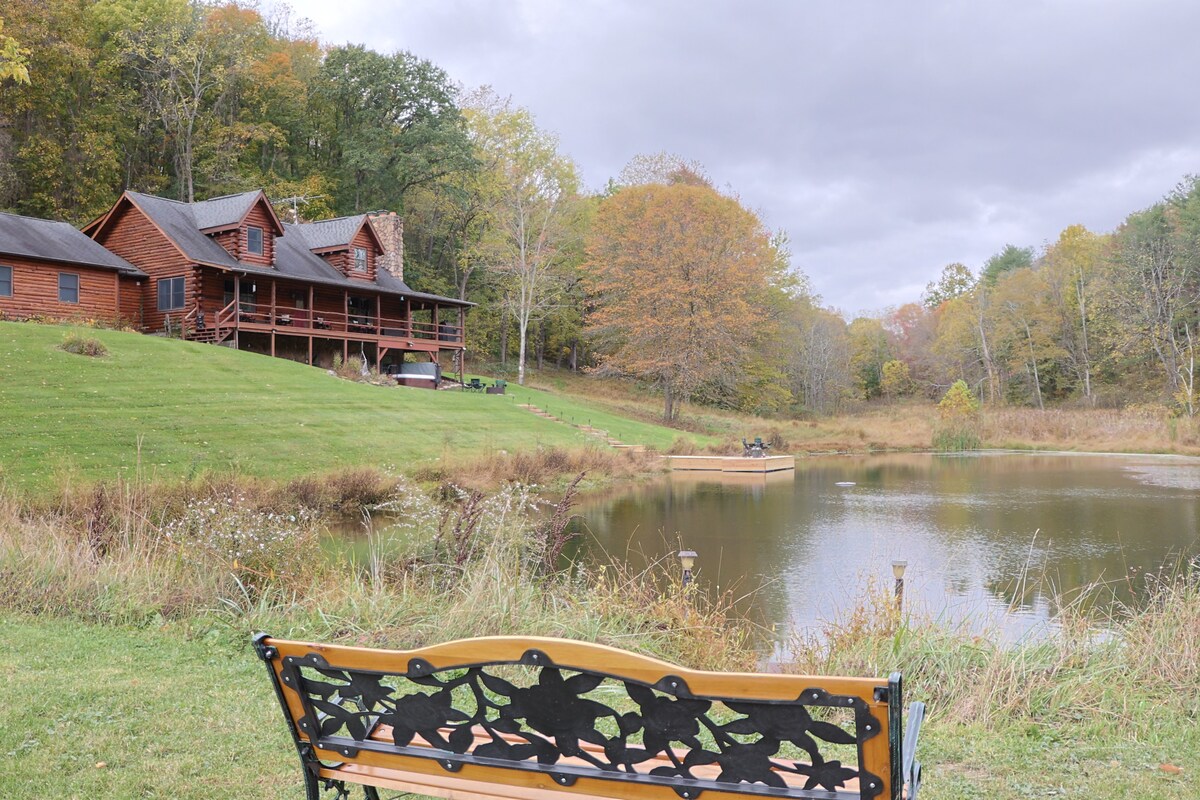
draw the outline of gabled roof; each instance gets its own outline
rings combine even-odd
[[[127,190],[124,196],[146,215],[179,249],[185,258],[195,262],[234,269],[241,268],[241,264],[211,237],[201,232],[193,211],[193,204]]]
[[[259,197],[263,195],[261,189],[247,192],[217,197],[195,202],[190,204],[197,226],[200,230],[237,226],[249,212]]]
[[[305,223],[298,226],[311,250],[326,251],[347,248],[365,225],[380,250],[384,249],[366,214],[350,216]]]
[[[0,212],[0,254],[33,258],[110,269],[129,276],[145,278],[146,274],[122,258],[109,251],[67,223],[33,218]]]
[[[375,237],[366,214],[317,223],[281,224],[282,235],[275,238],[275,268],[239,262],[215,240],[200,229],[194,209],[207,201],[192,204],[126,190],[121,200],[104,216],[88,224],[85,229],[94,237],[115,217],[114,211],[123,202],[128,202],[141,211],[174,245],[186,260],[199,264],[255,276],[287,278],[361,292],[374,292],[408,297],[420,301],[435,301],[442,304],[463,307],[475,304],[455,299],[415,291],[383,269],[377,270],[377,280],[373,282],[349,278],[315,253],[311,240],[313,226],[322,226],[317,233],[318,241],[328,242],[349,231],[346,241],[347,246],[364,223]],[[223,207],[220,219],[229,219],[241,206],[225,198],[217,198]],[[249,194],[253,198],[263,194],[258,191]],[[214,211],[208,220],[218,218]]]

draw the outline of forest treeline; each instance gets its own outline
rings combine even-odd
[[[940,395],[960,378],[985,402],[1033,405],[1158,403],[1190,416],[1199,409],[1195,362],[1200,285],[1200,183],[1190,178],[1149,209],[1133,213],[1115,232],[1099,235],[1074,225],[1040,250],[1009,245],[977,270],[958,263],[945,267],[920,301],[853,321],[823,304],[791,264],[786,237],[769,229],[731,190],[718,190],[700,165],[669,154],[637,156],[600,190],[583,187],[577,166],[526,109],[486,88],[459,87],[440,67],[410,52],[380,53],[359,45],[328,46],[285,6],[167,0],[8,0],[0,15],[0,209],[80,223],[99,215],[126,188],[189,200],[263,187],[286,219],[313,220],[378,209],[398,210],[405,220],[406,275],[415,287],[477,302],[467,331],[470,358],[524,375],[526,364],[551,365],[633,377],[661,392],[667,419],[689,400],[765,414],[829,413],[879,398]]]

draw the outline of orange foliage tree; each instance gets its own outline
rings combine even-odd
[[[600,204],[588,239],[585,282],[593,300],[587,327],[596,339],[601,369],[610,373],[629,375],[657,384],[664,394],[664,420],[677,418],[679,406],[703,383],[736,377],[751,356],[751,349],[763,327],[774,324],[766,307],[771,276],[779,261],[769,233],[755,214],[706,185],[672,184],[623,187]]]

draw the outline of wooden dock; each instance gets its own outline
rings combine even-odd
[[[745,473],[768,473],[795,469],[795,457],[791,455],[780,455],[757,458],[737,456],[689,456],[671,455],[665,457],[672,471],[695,471]]]

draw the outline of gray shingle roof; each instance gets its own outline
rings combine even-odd
[[[242,220],[260,194],[259,190],[207,199],[190,204],[198,228],[202,230],[236,224]]]
[[[311,249],[320,249],[343,246],[348,246],[355,235],[364,222],[366,214],[351,216],[306,223],[298,226]]]
[[[384,270],[378,270],[376,283],[349,279],[311,250],[319,246],[312,243],[311,226],[357,220],[361,223],[363,216],[339,218],[326,223],[284,224],[284,235],[275,239],[275,269],[239,262],[214,240],[201,231],[192,210],[201,203],[192,204],[129,191],[131,198],[183,252],[189,260],[251,275],[287,278],[360,291],[373,291],[460,306],[475,305],[457,299],[416,292]],[[334,234],[318,233],[318,241],[328,241]],[[346,239],[347,244],[357,229],[356,225]]]
[[[126,192],[135,203],[180,249],[189,260],[234,269],[241,268],[241,264],[214,240],[200,231],[191,204],[136,192]]]
[[[135,277],[148,277],[141,270],[103,247],[67,223],[26,217],[0,212],[0,254],[28,257],[111,269]]]

